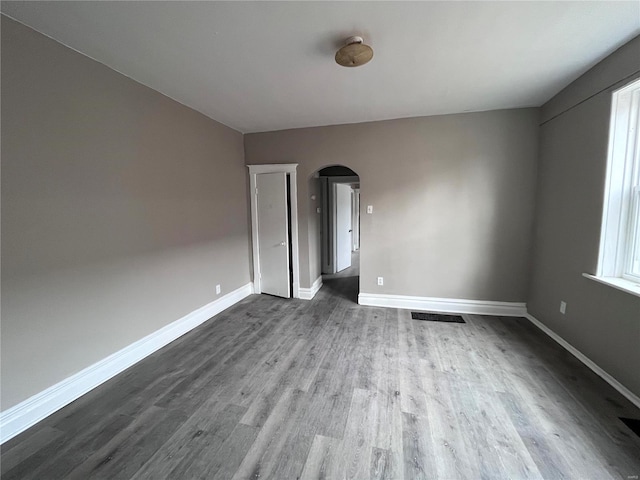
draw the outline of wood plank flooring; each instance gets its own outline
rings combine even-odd
[[[640,474],[640,440],[618,417],[640,418],[639,410],[525,319],[464,315],[466,325],[411,320],[409,311],[357,306],[357,277],[331,277],[313,301],[286,300],[268,296],[251,296],[2,446],[1,459],[2,479],[456,479],[561,479],[637,479]]]

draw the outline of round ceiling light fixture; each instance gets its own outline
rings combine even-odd
[[[346,44],[337,51],[335,57],[335,61],[340,65],[346,67],[355,67],[363,65],[369,62],[373,56],[373,51],[371,47],[363,43],[362,37],[356,36],[352,36],[346,40]]]

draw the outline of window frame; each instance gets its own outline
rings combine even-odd
[[[597,277],[619,279],[636,285],[640,280],[640,261],[636,260],[640,251],[640,77],[612,93],[611,114],[603,215]]]
[[[630,216],[627,236],[626,255],[622,277],[628,280],[636,282],[640,282],[640,183],[638,179],[640,168],[640,161],[636,161],[635,164],[635,183],[632,187],[630,193],[631,197]],[[635,142],[640,145],[640,140]]]

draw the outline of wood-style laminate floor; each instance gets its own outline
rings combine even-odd
[[[465,315],[466,324],[437,323],[411,320],[409,311],[358,306],[355,302],[358,277],[329,279],[313,301],[284,300],[264,295],[251,296],[2,446],[2,479],[307,479],[453,479],[462,478],[633,479],[640,475],[640,440],[617,417],[640,417],[639,410],[525,319]]]

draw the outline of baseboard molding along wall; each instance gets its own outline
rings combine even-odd
[[[319,276],[314,282],[311,288],[299,288],[299,298],[305,300],[309,300],[313,299],[316,294],[321,288],[323,284],[322,277],[323,276]]]
[[[12,407],[0,413],[0,444],[7,441],[121,372],[253,293],[253,284],[249,283],[147,336],[102,360]],[[500,302],[393,295],[381,295],[362,293],[358,295],[358,301],[361,305],[455,313],[525,317],[603,379],[640,409],[640,398],[633,393],[578,350],[526,311],[526,305],[522,303]],[[322,277],[318,277],[310,289],[300,289],[300,299],[312,299],[322,286]]]
[[[358,303],[362,305],[395,308],[432,311],[446,313],[459,313],[488,315],[525,317],[541,330],[563,347],[640,409],[640,398],[628,389],[586,356],[553,331],[527,312],[526,303],[520,303],[485,301],[394,295],[360,293],[358,297]]]
[[[541,330],[554,340],[573,355],[585,365],[609,384],[636,406],[640,409],[640,397],[638,397],[581,352],[537,319],[531,314],[527,313],[525,317]]]
[[[431,311],[449,313],[459,313],[489,315],[506,316],[526,316],[526,303],[489,301],[444,298],[378,294],[360,293],[358,297],[358,302],[360,305],[395,308]]]
[[[7,441],[35,424],[136,363],[253,293],[253,284],[249,283],[173,322],[58,383],[12,407],[0,413],[0,444]]]

